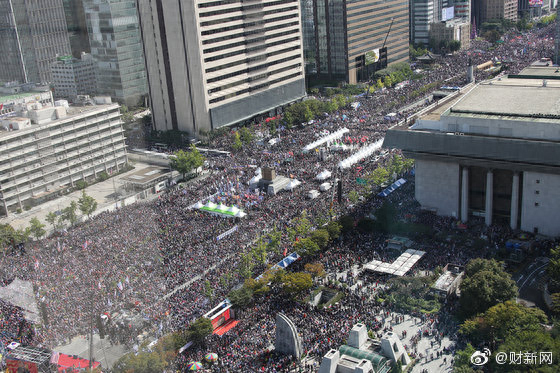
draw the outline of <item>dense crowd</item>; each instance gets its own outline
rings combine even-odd
[[[358,109],[342,109],[330,115],[325,115],[304,128],[279,128],[275,145],[266,145],[271,135],[265,123],[255,125],[255,131],[266,141],[249,143],[233,156],[212,158],[210,174],[147,203],[140,203],[96,216],[84,224],[27,246],[25,255],[8,255],[2,259],[2,272],[34,283],[38,303],[46,310],[42,316],[46,325],[36,330],[33,342],[52,347],[73,336],[87,334],[91,314],[113,314],[125,309],[138,313],[164,332],[182,329],[222,300],[233,287],[243,281],[238,272],[242,254],[254,240],[275,228],[284,232],[305,209],[312,222],[331,214],[339,215],[348,213],[348,200],[339,205],[333,189],[314,199],[307,199],[307,191],[319,188],[318,173],[326,168],[342,181],[343,196],[357,188],[356,179],[387,163],[397,151],[384,151],[344,172],[336,164],[360,148],[381,139],[393,122],[384,119],[386,114],[396,110],[400,119],[405,119],[419,108],[409,106],[419,99],[409,98],[414,91],[434,81],[447,85],[464,85],[468,59],[475,65],[490,60],[513,59],[507,65],[510,73],[518,72],[536,59],[552,55],[552,26],[523,34],[507,34],[504,42],[492,49],[487,42],[475,41],[469,50],[459,52],[438,62],[439,68],[425,70],[421,79],[413,80],[401,90],[388,89],[374,93],[371,97],[355,97],[361,105]],[[343,304],[322,312],[304,303],[278,301],[279,297],[274,293],[238,315],[242,323],[222,337],[212,336],[208,342],[209,349],[221,356],[216,372],[290,371],[296,361],[270,352],[274,339],[274,316],[280,310],[293,320],[302,336],[305,353],[318,359],[327,351],[342,344],[353,324],[362,320],[374,331],[383,327],[379,314],[391,311],[371,297],[382,278],[368,278],[369,286],[347,291]],[[345,282],[352,285],[356,279],[351,269],[375,258],[390,259],[390,254],[383,248],[387,237],[356,234],[346,237],[317,259],[330,272],[346,272]],[[431,237],[419,237],[417,243],[428,252],[414,270],[429,270],[450,262],[463,265],[468,259],[482,253],[465,250],[461,245],[435,240]],[[438,233],[456,230],[456,220],[419,213],[411,194],[412,182],[389,197],[399,208],[399,217],[430,226]],[[273,166],[278,174],[299,180],[303,183],[294,190],[272,195],[249,188],[249,180],[255,176],[256,167]],[[341,152],[329,151],[326,159],[321,160],[317,151],[303,152],[303,147],[325,134],[345,127],[351,131],[341,139],[349,149]],[[209,201],[237,205],[248,214],[244,219],[227,219],[198,210],[192,205]],[[0,302],[3,319],[0,329],[3,344],[20,333],[21,312]],[[371,213],[383,203],[383,198],[375,197],[349,211],[357,216]],[[192,348],[179,356],[179,365],[200,359],[202,351]],[[291,244],[284,235],[280,251],[267,253],[268,264],[281,260],[283,249]],[[224,150],[231,150],[232,136],[224,136],[211,145]],[[217,242],[217,236],[236,226],[237,231]],[[507,232],[491,232],[492,239],[499,241]],[[255,275],[265,269],[265,263],[258,263],[253,270]],[[429,330],[437,323],[437,314],[426,324]],[[487,73],[477,71],[477,80],[486,77]],[[135,334],[129,331],[125,333],[132,342]],[[480,232],[473,230],[472,239]]]

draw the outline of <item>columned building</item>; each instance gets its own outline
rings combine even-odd
[[[299,0],[239,0],[221,1],[199,0],[186,1],[176,0],[137,0],[140,18],[154,125],[157,130],[175,130],[184,131],[194,135],[248,120],[258,115],[275,115],[276,109],[306,96],[305,89],[302,37]]]
[[[453,216],[465,222],[474,216],[483,217],[486,224],[508,224],[511,228],[553,236],[560,235],[560,226],[557,219],[560,208],[560,110],[557,104],[560,99],[560,76],[556,67],[533,67],[524,70],[518,75],[505,77],[481,83],[468,91],[461,92],[422,116],[410,127],[398,127],[388,131],[384,144],[385,147],[402,149],[406,154],[416,160],[416,176],[415,197],[423,208],[432,210],[441,215]]]

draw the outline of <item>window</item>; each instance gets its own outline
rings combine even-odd
[[[536,202],[533,204],[537,207],[540,205],[538,204],[540,203]]]
[[[535,194],[539,195],[540,193],[540,191],[539,190],[535,190]]]
[[[540,184],[540,179],[536,179],[536,184]]]

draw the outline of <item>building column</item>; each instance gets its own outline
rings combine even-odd
[[[513,175],[512,188],[511,202],[510,219],[510,225],[511,229],[515,230],[518,228],[517,224],[518,220],[519,206],[519,173],[515,171]]]
[[[462,175],[461,198],[461,221],[465,224],[468,220],[468,197],[469,193],[468,188],[469,184],[468,173],[468,169],[467,167],[463,167],[462,171]]]
[[[485,217],[485,224],[488,226],[492,224],[493,197],[493,174],[492,170],[488,170],[486,177],[486,186]]]

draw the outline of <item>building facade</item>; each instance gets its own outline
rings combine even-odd
[[[80,58],[83,51],[90,54],[89,39],[83,4],[83,0],[63,0],[64,8],[72,54],[76,58]]]
[[[416,160],[415,197],[422,206],[441,215],[453,216],[465,222],[475,217],[482,217],[487,225],[496,223],[507,224],[512,228],[552,236],[559,236],[560,228],[557,218],[560,205],[560,111],[555,104],[559,99],[560,79],[555,67],[529,67],[516,76],[505,77],[481,83],[468,92],[460,92],[420,118],[412,127],[402,127],[389,130],[384,143],[384,147],[399,148]]]
[[[385,67],[389,64],[408,60],[409,26],[409,7],[407,1],[393,0],[382,2],[375,0],[302,0],[302,14],[305,56],[308,72],[320,78],[345,81],[352,84],[369,79],[374,71]]]
[[[275,113],[275,109],[305,97],[304,68],[299,0],[269,0],[245,1],[239,0],[223,2],[200,0],[186,2],[178,0],[138,0],[138,4],[148,76],[152,115],[155,128],[159,130],[180,130],[194,135],[247,120],[257,115]]]
[[[461,49],[470,48],[470,23],[462,18],[456,18],[451,20],[439,22],[431,24],[429,34],[435,45],[439,45],[440,41],[450,41],[455,40],[461,42]]]
[[[98,94],[109,96],[120,103],[130,106],[135,106],[142,102],[147,93],[147,83],[140,29],[135,0],[83,0],[84,9],[88,31],[91,53],[97,64],[97,82]]]
[[[0,199],[0,215],[7,215],[24,207],[39,204],[49,196],[74,185],[76,181],[97,177],[100,172],[116,172],[127,162],[126,147],[123,134],[119,105],[113,104],[80,107],[44,106],[37,102],[28,102],[17,106],[16,111],[0,118]]]
[[[518,0],[483,0],[481,5],[482,11],[482,16],[481,23],[489,20],[506,19],[516,21],[518,12]]]
[[[89,95],[91,96],[96,94],[96,64],[91,55],[86,53],[82,53],[81,58],[77,59],[70,56],[58,57],[56,62],[51,65],[54,88],[54,94],[56,98],[63,98],[75,101],[78,95]]]
[[[441,20],[442,3],[441,0],[411,0],[410,4],[411,10],[411,42],[418,44],[422,43],[427,48],[429,44],[429,37],[430,25]]]
[[[57,55],[70,55],[70,45],[62,0],[47,0],[43,1],[21,0],[0,0],[0,67],[0,81],[8,82],[15,81],[22,83],[51,83],[51,73],[50,66],[55,60]]]

